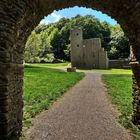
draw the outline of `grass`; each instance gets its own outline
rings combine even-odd
[[[43,64],[38,64],[33,65],[25,65],[24,88],[24,93],[23,97],[24,101],[24,118],[23,123],[24,121],[24,126],[29,127],[30,127],[31,123],[31,121],[30,123],[31,118],[35,117],[36,115],[44,110],[47,110],[52,103],[66,91],[80,80],[83,78],[84,74],[82,73],[67,73],[63,71],[48,68],[47,69],[48,65]]]
[[[30,66],[30,65],[38,67],[53,67],[66,66],[70,63],[66,62],[64,63],[43,63],[37,64],[39,63],[33,64],[26,64],[26,66]]]
[[[132,74],[132,73],[131,69],[93,69],[93,71],[102,73],[106,73],[117,74]]]
[[[112,103],[116,105],[117,108],[120,113],[118,117],[118,121],[126,128],[130,130],[135,138],[135,140],[139,140],[140,138],[140,131],[131,123],[132,105],[132,80],[131,75],[114,75],[110,74],[112,75],[103,75],[103,80],[106,85],[107,89],[108,89],[108,93],[110,96]]]

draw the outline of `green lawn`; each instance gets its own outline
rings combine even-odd
[[[135,140],[140,140],[140,131],[131,123],[132,105],[132,82],[131,75],[114,75],[110,74],[112,75],[103,75],[103,80],[106,85],[106,86],[108,90],[108,94],[110,95],[112,103],[116,105],[117,108],[120,113],[118,119],[121,124],[126,128],[128,129],[134,134]]]
[[[39,113],[44,110],[48,109],[51,104],[66,91],[71,87],[77,82],[84,77],[84,74],[82,73],[67,73],[63,71],[59,70],[51,69],[47,68],[48,65],[46,65],[46,68],[44,63],[43,66],[39,64],[37,65],[35,65],[25,65],[24,88],[24,93],[23,97],[24,101],[24,119],[23,121],[25,126],[28,127],[30,124],[30,119],[34,117]]]
[[[31,64],[26,64],[26,66],[30,66],[30,65],[38,67],[55,67],[62,66],[66,66],[70,63],[68,62],[64,62],[66,63],[43,63],[37,64],[39,63]]]
[[[105,73],[118,74],[132,74],[132,73],[131,69],[93,69],[93,71],[98,72]]]

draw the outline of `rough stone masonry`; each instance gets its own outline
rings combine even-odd
[[[105,69],[108,68],[108,64],[109,60],[107,54],[107,52],[101,46],[101,39],[99,38],[95,38],[87,39],[83,40],[83,33],[82,29],[76,27],[72,29],[71,30],[70,36],[71,44],[71,62],[73,67],[75,67],[85,69],[101,68]]]
[[[0,139],[3,140],[11,139],[13,135],[14,136],[19,137],[22,127],[23,103],[22,99],[23,73],[23,58],[24,46],[26,42],[27,38],[43,17],[46,16],[55,10],[57,10],[68,7],[78,6],[82,6],[90,8],[101,11],[109,15],[113,18],[116,19],[123,29],[125,33],[128,37],[132,46],[134,56],[131,59],[131,64],[133,72],[133,123],[140,128],[140,1],[138,0],[0,0]]]

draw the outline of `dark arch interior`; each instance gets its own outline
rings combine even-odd
[[[1,0],[0,3],[0,66],[0,91],[1,95],[0,100],[1,105],[0,112],[0,117],[2,120],[0,123],[0,137],[3,139],[11,138],[13,134],[18,137],[21,131],[22,127],[22,120],[23,110],[22,112],[23,104],[22,97],[23,75],[23,56],[24,46],[28,36],[31,32],[37,25],[44,16],[49,14],[54,10],[62,9],[63,8],[77,6],[75,5],[88,7],[97,10],[101,11],[107,14],[119,22],[125,33],[128,37],[132,46],[134,55],[131,59],[131,63],[133,72],[133,98],[134,96],[133,104],[133,108],[134,112],[133,117],[133,121],[135,125],[139,126],[140,122],[140,112],[139,114],[140,106],[140,100],[139,96],[140,90],[140,37],[140,3],[136,0],[133,1],[131,0],[124,1],[120,0],[94,0],[92,1],[88,0],[84,1],[78,0],[57,0],[53,1],[49,0],[34,0],[36,1],[28,0],[22,1],[10,0],[12,1]]]

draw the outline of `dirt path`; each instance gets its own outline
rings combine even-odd
[[[86,74],[85,78],[72,88],[61,98],[55,103],[52,106],[49,110],[42,113],[34,120],[34,125],[26,134],[26,139],[29,140],[132,140],[132,139],[126,130],[116,122],[114,115],[113,116],[114,112],[112,107],[106,96],[105,89],[101,81],[101,75],[97,73],[86,73]]]

